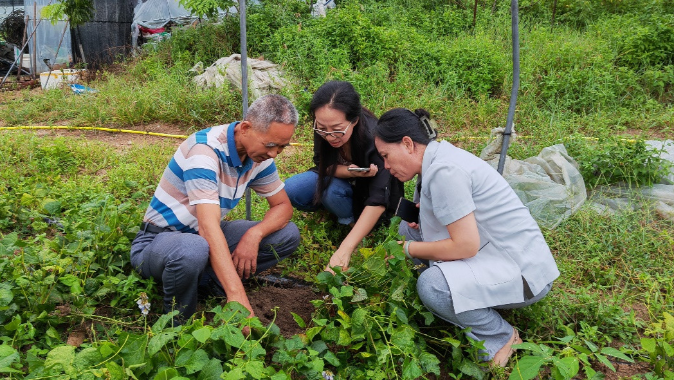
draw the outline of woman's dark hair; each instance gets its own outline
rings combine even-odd
[[[402,108],[395,108],[384,113],[380,118],[374,130],[374,135],[378,138],[387,143],[398,143],[406,136],[410,137],[414,142],[427,145],[436,138],[437,134],[430,121],[430,114],[425,109],[418,109],[413,112],[410,110]]]
[[[343,81],[331,81],[323,84],[314,94],[310,106],[310,114],[315,121],[315,112],[320,108],[327,106],[332,109],[343,112],[347,121],[352,122],[358,118],[358,122],[352,125],[353,131],[349,140],[352,162],[361,167],[370,166],[361,152],[365,152],[368,142],[372,140],[369,123],[376,123],[376,117],[360,104],[360,96],[351,83]],[[330,184],[335,173],[339,150],[334,148],[314,131],[315,159],[318,169],[318,181],[315,202],[319,203],[324,191]]]

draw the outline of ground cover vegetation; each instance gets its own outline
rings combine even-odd
[[[129,245],[174,145],[165,141],[117,150],[103,143],[79,137],[40,137],[30,133],[4,132],[0,135],[0,343],[0,373],[6,378],[118,379],[305,378],[309,379],[468,378],[601,378],[617,366],[643,363],[640,379],[674,379],[674,270],[674,224],[644,209],[609,217],[586,207],[555,229],[544,231],[562,273],[549,297],[527,309],[506,312],[506,318],[521,330],[525,343],[508,370],[487,370],[478,359],[480,343],[468,341],[459,329],[433,317],[415,296],[415,272],[396,243],[395,222],[366,238],[349,271],[332,276],[320,272],[345,232],[323,214],[294,216],[304,238],[296,257],[279,265],[283,274],[303,278],[318,290],[313,318],[294,318],[305,333],[285,338],[277,326],[250,319],[240,306],[212,301],[185,326],[173,326],[157,307],[161,302],[156,285],[134,274],[128,262]],[[306,1],[264,1],[248,10],[249,54],[281,63],[292,81],[284,91],[301,110],[301,123],[294,141],[311,145],[307,111],[312,92],[327,79],[349,79],[361,93],[365,104],[378,115],[392,107],[427,108],[437,119],[442,137],[478,154],[491,128],[504,124],[511,84],[509,3],[480,1],[475,20],[469,2],[344,0],[324,18],[312,19]],[[618,182],[648,185],[663,173],[646,149],[642,138],[673,136],[674,4],[671,0],[592,1],[585,0],[521,1],[522,84],[515,123],[521,138],[510,152],[516,159],[534,155],[547,145],[563,142],[579,161],[591,195],[592,187]],[[237,17],[174,32],[171,39],[100,74],[88,84],[101,92],[81,97],[62,91],[1,93],[0,118],[6,126],[49,123],[142,128],[149,123],[171,123],[189,131],[241,118],[240,93],[230,89],[196,89],[187,70],[200,61],[206,65],[239,49]],[[311,167],[311,148],[291,147],[277,162],[283,177]],[[64,343],[78,330],[87,338],[78,348]],[[253,197],[253,218],[264,214],[264,201]],[[240,334],[243,325],[251,326],[251,336]],[[230,217],[244,217],[240,207]]]

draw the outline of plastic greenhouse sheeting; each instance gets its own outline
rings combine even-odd
[[[136,47],[139,34],[139,27],[141,26],[152,29],[160,28],[167,24],[170,20],[179,20],[188,23],[194,18],[188,10],[181,6],[177,0],[149,0],[145,1],[140,1],[136,6],[134,10],[134,18],[131,26],[132,30],[132,46]]]
[[[48,72],[50,68],[45,62],[46,59],[51,65],[60,64],[64,64],[69,65],[72,61],[72,54],[70,28],[66,28],[64,37],[63,33],[66,25],[66,21],[58,21],[56,25],[52,25],[49,20],[41,19],[41,9],[53,1],[47,0],[25,1],[24,11],[30,18],[27,27],[27,36],[31,36],[33,32],[33,4],[37,3],[37,26],[35,35],[36,41],[37,60],[36,58],[37,68],[36,73]],[[29,50],[32,49],[33,43],[31,39]],[[62,40],[60,48],[58,43]],[[58,57],[56,54],[58,48]]]
[[[601,214],[611,215],[627,211],[633,211],[646,208],[654,211],[662,218],[674,221],[674,140],[648,140],[646,144],[652,148],[654,156],[658,156],[670,163],[669,174],[664,176],[659,183],[649,186],[631,186],[624,184],[600,187],[592,196],[590,206]]]
[[[660,183],[665,184],[674,185],[674,140],[666,140],[662,141],[658,140],[649,140],[645,142],[649,148],[657,152],[659,157],[669,162],[673,165],[670,169],[669,174],[663,178]]]
[[[188,18],[192,18],[190,11],[181,6],[178,1],[170,0],[148,0],[139,2],[134,10],[134,16],[133,23],[142,26],[152,29],[160,28],[167,24],[171,19]]]
[[[517,160],[507,157],[504,169],[504,177],[524,204],[528,207],[532,215],[541,226],[552,229],[581,208],[587,198],[584,181],[575,160],[569,156],[564,145],[559,144],[544,148],[538,156],[528,158],[524,160]],[[497,128],[492,130],[490,143],[483,150],[480,157],[496,168],[498,164],[499,156],[501,149],[504,128]],[[512,142],[517,138],[513,129]]]
[[[187,24],[197,19],[197,17],[192,15],[191,12],[179,4],[178,0],[140,0],[135,7],[134,12],[134,18],[131,26],[132,30],[132,46],[137,47],[138,37],[140,33],[139,28],[141,26],[151,29],[157,29],[162,27],[171,21],[181,24]],[[236,13],[238,8],[232,7],[226,11],[221,10],[220,15]],[[250,4],[258,4],[258,0],[253,0]]]

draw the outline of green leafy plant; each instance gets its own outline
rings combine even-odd
[[[53,24],[60,20],[68,20],[72,28],[83,24],[89,21],[93,18],[94,12],[93,0],[57,0],[56,3],[47,5],[43,7],[41,12],[42,16],[47,19]]]
[[[211,18],[215,18],[220,10],[229,10],[230,7],[234,6],[238,3],[233,0],[179,0],[179,3],[199,18],[207,17]]]
[[[569,145],[569,152],[580,163],[580,171],[584,178],[586,184],[592,187],[617,183],[625,183],[632,186],[652,185],[669,172],[669,163],[660,157],[659,152],[650,149],[643,139],[631,140],[619,137],[610,137],[593,144],[588,143],[585,139],[573,136]]]
[[[659,377],[669,380],[674,378],[674,317],[670,314],[664,311],[662,319],[652,324],[650,328],[646,330],[646,335],[651,337],[645,337],[641,338],[641,343],[642,349],[648,356],[648,360],[653,367],[654,373]]]
[[[602,378],[598,372],[592,368],[592,362],[596,361],[603,364],[615,373],[615,367],[607,357],[613,357],[629,362],[635,361],[613,347],[600,347],[586,339],[582,339],[571,330],[567,329],[568,336],[546,343],[558,346],[553,348],[545,344],[523,343],[516,346],[519,350],[526,351],[530,353],[519,358],[509,377],[509,380],[529,380],[535,378],[541,372],[542,368],[550,368],[554,380],[568,380],[574,378],[579,372],[581,365],[587,379],[597,379]]]
[[[79,350],[72,346],[58,346],[48,352],[45,360],[33,362],[29,378],[63,375],[80,379],[93,379],[103,376],[114,379],[130,378],[174,378],[213,379],[227,372],[225,379],[239,379],[247,376],[257,379],[278,374],[275,370],[266,366],[263,359],[266,352],[262,342],[270,337],[278,337],[278,329],[273,323],[268,327],[264,327],[257,318],[246,318],[250,313],[246,308],[235,302],[230,302],[226,306],[213,308],[213,325],[204,325],[205,319],[192,319],[186,325],[174,326],[172,321],[177,312],[162,315],[145,333],[119,332],[115,340],[101,340]],[[240,330],[245,326],[254,331],[247,338]],[[12,353],[6,350],[11,357]]]
[[[307,327],[306,338],[309,343],[317,337],[328,344],[336,347],[334,364],[337,373],[350,377],[384,378],[391,375],[405,379],[414,379],[428,372],[439,374],[439,361],[435,355],[427,351],[427,345],[416,321],[416,317],[422,318],[424,324],[430,324],[435,317],[423,307],[416,294],[415,278],[399,245],[392,237],[397,235],[393,226],[387,241],[373,250],[361,250],[365,262],[344,272],[338,270],[335,276],[325,271],[318,276],[319,285],[328,295],[322,300],[313,301],[318,310]]]

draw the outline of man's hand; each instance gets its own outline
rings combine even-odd
[[[250,316],[249,314],[248,318],[251,318],[255,316],[255,314],[250,303],[246,294],[242,293],[241,295],[236,295],[230,296],[228,295],[227,301],[230,302],[234,301],[238,302],[248,309],[250,312]],[[247,337],[250,333],[250,327],[246,326],[242,328],[242,333]]]
[[[236,248],[232,253],[232,260],[235,267],[240,278],[246,279],[255,274],[257,267],[257,260],[260,243],[262,239],[262,236],[256,233],[254,229],[251,229],[243,235]]]

